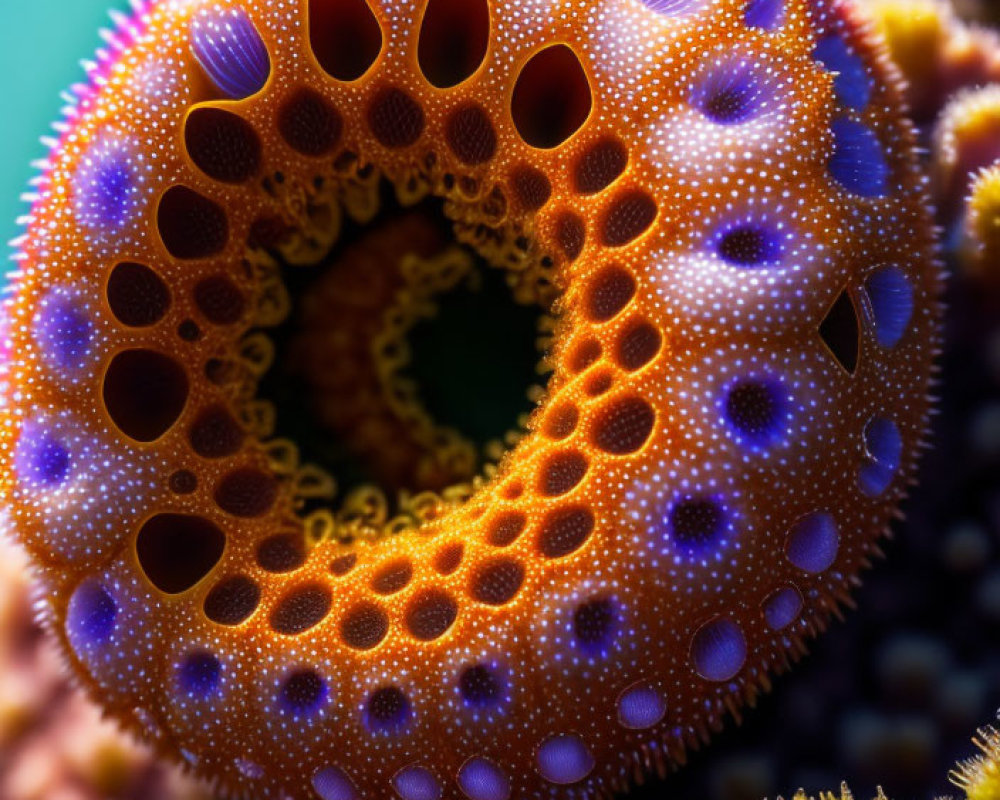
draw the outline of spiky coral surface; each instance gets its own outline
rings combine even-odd
[[[234,794],[342,799],[357,797],[594,797],[680,759],[788,663],[844,599],[901,497],[924,431],[935,331],[937,281],[930,219],[893,71],[855,10],[842,3],[701,1],[429,4],[422,15],[401,4],[160,2],[139,8],[98,65],[46,167],[6,314],[2,497],[40,575],[49,619],[81,679],[113,714]],[[546,397],[524,436],[485,480],[410,507],[409,518],[384,526],[327,511],[298,513],[315,485],[288,445],[272,439],[271,408],[255,397],[281,292],[280,262],[314,261],[344,220],[377,225],[377,179],[390,180],[404,205],[428,194],[445,198],[456,236],[509,275],[517,296],[558,311]]]

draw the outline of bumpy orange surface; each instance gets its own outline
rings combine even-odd
[[[32,556],[49,620],[79,678],[113,715],[236,796],[344,799],[400,796],[403,800],[597,797],[678,761],[770,682],[847,597],[904,492],[925,427],[937,313],[932,228],[893,72],[852,5],[814,0],[488,0],[243,0],[164,0],[136,7],[93,68],[44,167],[4,316],[0,490],[11,530]],[[344,222],[375,224],[385,179],[405,206],[429,194],[443,199],[457,238],[508,275],[517,298],[553,308],[559,320],[547,361],[553,371],[526,435],[479,481],[438,494],[378,529],[333,509],[304,512],[303,501],[326,492],[322,472],[298,464],[294,444],[273,440],[275,408],[255,391],[274,354],[267,333],[288,311],[281,270],[319,261]]]

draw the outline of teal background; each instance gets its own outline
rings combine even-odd
[[[110,26],[109,8],[128,9],[127,0],[0,0],[0,95],[4,104],[0,117],[0,239],[3,255],[0,272],[6,272],[11,249],[5,244],[19,232],[14,220],[27,209],[20,199],[35,171],[29,164],[45,154],[38,137],[51,132],[50,123],[57,119],[64,104],[58,94],[73,83],[85,80],[80,59],[91,58],[102,42],[98,34],[100,28]]]

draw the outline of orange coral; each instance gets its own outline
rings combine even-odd
[[[784,667],[836,609],[873,552],[911,475],[926,421],[937,315],[932,228],[893,69],[852,5],[798,0],[428,1],[418,14],[399,0],[160,1],[125,21],[48,159],[5,314],[0,496],[41,577],[47,617],[80,678],[111,713],[234,794],[338,800],[399,794],[403,798],[598,797],[684,757]],[[379,181],[391,183],[401,204],[442,197],[456,238],[506,274],[517,298],[557,312],[546,395],[519,442],[469,486],[438,492],[403,521],[345,526],[331,508],[305,513],[324,476],[273,435],[276,410],[256,391],[274,353],[267,331],[284,317],[280,264],[319,262],[346,219],[364,226],[380,215]]]

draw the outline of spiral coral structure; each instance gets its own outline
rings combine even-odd
[[[902,497],[925,431],[937,316],[933,230],[894,73],[857,10],[848,3],[762,0],[383,1],[348,0],[161,0],[123,18],[70,112],[43,170],[4,314],[0,490],[11,531],[32,556],[47,618],[77,676],[111,714],[235,796],[348,800],[396,795],[405,800],[599,797],[682,760],[787,665],[844,601]],[[334,482],[273,432],[282,412],[256,391],[275,354],[268,332],[290,313],[282,271],[320,261],[344,225],[380,226],[380,183],[390,183],[401,206],[439,197],[458,240],[507,276],[516,297],[555,312],[544,399],[497,466],[469,482],[418,495],[395,516],[370,512],[385,492],[315,510]],[[418,267],[397,268],[440,277],[440,250]]]

